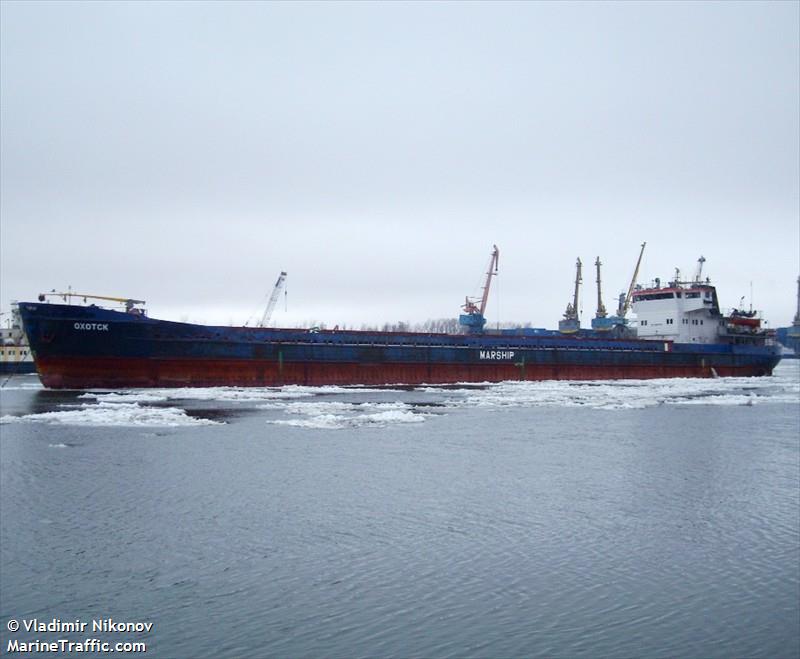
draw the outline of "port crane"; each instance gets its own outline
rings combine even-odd
[[[266,327],[269,322],[280,292],[284,285],[287,274],[285,271],[281,271],[275,284],[266,308],[258,325],[258,327]]]
[[[573,301],[567,305],[564,315],[564,319],[559,321],[559,331],[567,333],[575,332],[580,329],[579,309],[578,305],[579,297],[579,290],[582,279],[582,263],[579,257],[576,263],[576,275],[574,289]]]
[[[459,316],[459,324],[464,327],[467,333],[482,333],[486,321],[484,314],[487,305],[492,276],[498,275],[499,257],[499,248],[494,244],[491,255],[479,307],[478,300],[467,296],[465,299],[465,303],[462,307],[465,312]]]

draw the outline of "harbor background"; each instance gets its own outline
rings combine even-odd
[[[34,376],[14,376],[0,392],[0,637],[4,651],[10,639],[84,638],[85,634],[9,634],[9,619],[150,621],[155,627],[150,634],[92,634],[105,640],[143,640],[157,657],[326,656],[612,656],[797,657],[800,647],[800,360],[786,360],[771,377],[692,380],[509,383],[447,387],[218,389],[87,392],[43,390]]]

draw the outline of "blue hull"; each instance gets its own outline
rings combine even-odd
[[[375,332],[223,327],[170,322],[101,308],[39,303],[22,303],[19,308],[42,382],[48,387],[88,388],[186,386],[265,386],[291,384],[429,384],[469,381],[683,377],[706,377],[734,375],[769,375],[781,357],[777,346],[719,344],[705,345],[588,336],[512,335],[507,333],[474,335]]]

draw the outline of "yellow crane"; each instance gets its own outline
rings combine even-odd
[[[646,242],[642,242],[641,249],[639,256],[630,284],[627,294],[624,297],[620,295],[618,311],[617,312],[617,316],[624,319],[630,307],[633,291],[635,287]]]
[[[47,297],[58,297],[71,304],[71,297],[81,298],[85,302],[89,299],[94,299],[118,302],[124,304],[126,311],[130,311],[138,304],[145,304],[145,301],[128,298],[87,294],[83,294],[71,291],[71,288],[66,292],[59,292],[54,289],[47,293],[43,293],[38,296],[39,301],[44,302]]]

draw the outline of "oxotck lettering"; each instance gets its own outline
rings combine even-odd
[[[73,327],[77,330],[100,331],[108,331],[108,323],[97,323],[79,322],[75,322]]]

